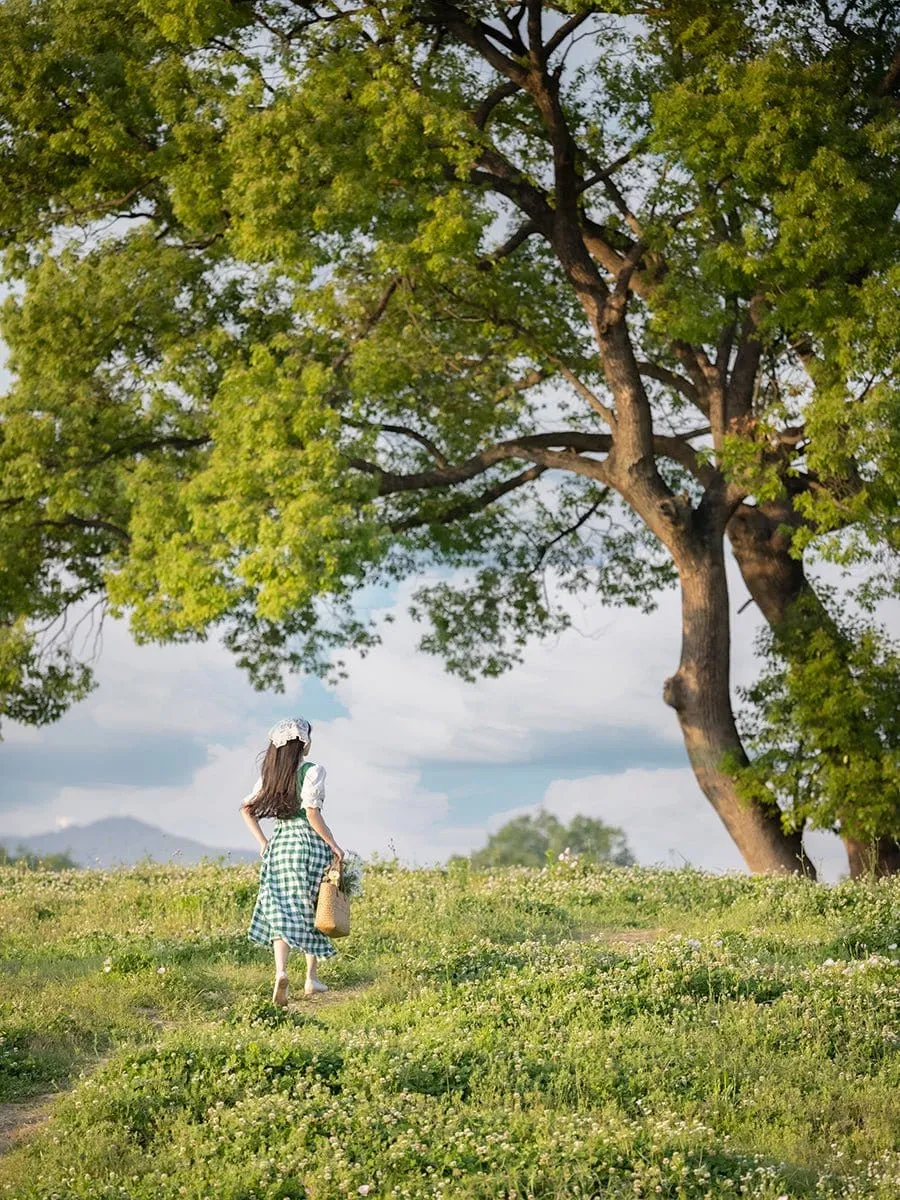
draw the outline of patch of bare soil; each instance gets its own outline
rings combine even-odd
[[[0,1154],[6,1153],[17,1143],[31,1136],[49,1116],[49,1110],[59,1093],[51,1093],[34,1097],[27,1100],[12,1102],[0,1102]]]
[[[331,1004],[354,998],[369,990],[372,985],[369,981],[340,988],[331,988],[326,992],[317,993],[307,996],[303,991],[302,983],[290,991],[290,1002],[300,1005],[319,1006]]]
[[[54,1092],[41,1094],[21,1101],[0,1102],[0,1155],[4,1154],[36,1133],[43,1123],[49,1119],[54,1102],[69,1091],[68,1086]],[[83,1072],[94,1071],[102,1067],[109,1059],[109,1054],[104,1054],[90,1059],[83,1064]]]
[[[611,944],[645,944],[654,942],[666,936],[667,931],[663,929],[612,929],[592,931],[584,940],[596,940]]]

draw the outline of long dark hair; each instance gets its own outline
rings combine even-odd
[[[297,737],[278,747],[270,743],[265,751],[261,767],[262,786],[258,795],[248,806],[250,813],[257,818],[273,817],[277,819],[289,819],[297,816],[299,809],[297,774],[304,755],[305,744]]]

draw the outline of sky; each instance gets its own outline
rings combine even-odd
[[[238,810],[257,778],[256,759],[271,725],[284,716],[303,715],[314,725],[312,759],[327,767],[326,819],[343,848],[424,866],[479,847],[505,820],[544,807],[566,822],[579,812],[622,828],[639,863],[675,867],[686,864],[717,872],[745,870],[742,859],[697,785],[687,761],[675,713],[662,702],[662,681],[677,668],[681,640],[678,590],[660,592],[658,609],[651,615],[572,599],[574,627],[551,641],[529,643],[523,664],[500,678],[469,684],[447,674],[440,660],[415,649],[421,631],[405,612],[410,594],[420,578],[382,602],[396,619],[385,627],[383,644],[363,658],[348,657],[349,677],[332,688],[311,677],[293,677],[286,695],[255,692],[224,648],[216,644],[136,647],[122,623],[107,622],[98,663],[99,688],[54,726],[38,730],[6,723],[0,748],[0,841],[113,815],[130,815],[220,848],[252,845]],[[754,605],[737,612],[749,595],[733,560],[728,566],[734,644],[732,685],[747,684],[759,673],[752,646],[761,619]],[[816,833],[806,847],[827,880],[847,872],[843,848],[834,834]],[[900,627],[896,611],[882,615],[896,634]]]

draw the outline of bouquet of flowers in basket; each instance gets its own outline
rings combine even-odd
[[[362,891],[363,869],[363,861],[360,855],[353,851],[348,851],[343,860],[341,870],[340,892],[349,897],[361,896]]]

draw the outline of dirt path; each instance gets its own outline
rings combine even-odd
[[[7,1153],[20,1143],[29,1140],[50,1117],[52,1109],[56,1100],[70,1092],[71,1084],[53,1092],[41,1094],[19,1101],[0,1102],[0,1156]],[[102,1067],[111,1057],[108,1053],[81,1062],[80,1071],[95,1071]],[[75,1078],[72,1084],[78,1084]]]
[[[53,1102],[60,1093],[51,1093],[33,1097],[27,1100],[21,1101],[0,1103],[0,1155],[6,1153],[16,1144],[32,1135],[48,1117]]]
[[[586,942],[592,942],[611,945],[625,945],[648,944],[655,942],[666,936],[669,931],[664,929],[618,928],[591,928],[582,930],[575,936],[575,940]]]
[[[289,1007],[302,1012],[307,1008],[311,1010],[317,1007],[326,1006],[356,997],[372,989],[372,981],[366,981],[340,988],[335,988],[323,993],[315,993],[309,996],[305,996],[301,984],[290,992]]]
[[[631,944],[643,944],[655,942],[666,935],[668,931],[661,929],[614,929],[601,931],[596,935],[604,941],[614,944],[618,943]]]

